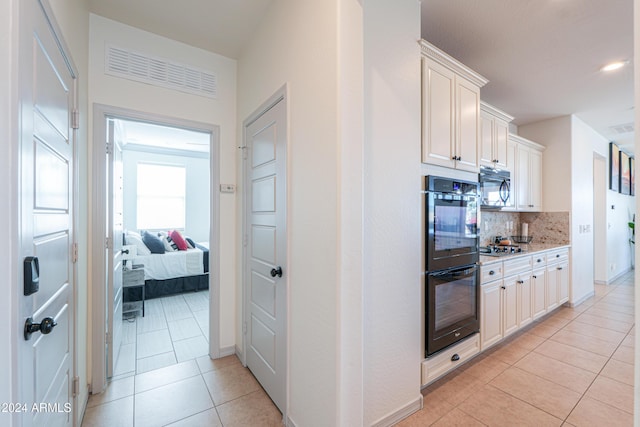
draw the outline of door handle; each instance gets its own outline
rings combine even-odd
[[[277,277],[275,276],[282,277],[282,270],[281,266],[276,267],[278,268],[272,268],[270,272],[271,277]]]
[[[33,318],[29,317],[25,322],[24,333],[24,339],[29,340],[31,336],[34,332],[40,331],[43,335],[49,334],[57,324],[54,319],[50,317],[46,317],[39,323],[33,323]]]

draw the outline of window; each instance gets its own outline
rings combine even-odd
[[[137,168],[137,228],[157,230],[185,229],[185,209],[186,175],[185,167],[156,164],[138,163]]]

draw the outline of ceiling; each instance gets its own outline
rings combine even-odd
[[[633,0],[455,0],[421,0],[422,37],[490,80],[482,90],[482,99],[515,117],[514,124],[521,125],[573,113],[609,140],[616,141],[627,152],[633,152],[633,120]],[[232,58],[238,58],[244,45],[251,39],[252,33],[273,0],[87,0],[93,13],[200,48]],[[600,71],[600,67],[614,60],[630,61],[629,65],[620,70],[607,74]],[[613,131],[612,127],[622,127],[624,132]]]
[[[132,120],[117,119],[118,125],[122,132],[124,145],[130,145],[139,147],[155,148],[203,153],[209,153],[211,135],[209,133],[162,125]]]
[[[487,78],[490,82],[480,90],[482,99],[515,117],[514,124],[521,125],[573,113],[608,139],[617,142],[627,152],[633,152],[633,132],[626,126],[622,133],[614,131],[610,127],[634,124],[633,64],[633,0],[488,0],[476,1],[422,0],[422,37]],[[600,71],[601,67],[611,61],[630,61],[629,65],[610,73]]]

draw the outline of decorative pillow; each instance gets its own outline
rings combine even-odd
[[[187,242],[184,239],[180,232],[176,230],[174,230],[169,232],[169,236],[177,246],[178,250],[187,250],[188,248]]]
[[[185,239],[187,243],[189,249],[195,249],[196,246],[194,241],[189,237],[186,237]]]
[[[162,231],[158,231],[158,237],[164,246],[164,251],[167,252],[174,252],[178,250],[178,245],[176,245],[173,241],[173,240],[166,232]]]
[[[146,246],[147,246],[151,253],[164,254],[165,252],[165,246],[161,239],[146,231],[142,231],[142,240]]]
[[[141,256],[151,254],[151,252],[144,242],[139,234],[131,232],[128,232],[125,236],[125,243],[128,245],[135,245],[137,250],[137,254]]]

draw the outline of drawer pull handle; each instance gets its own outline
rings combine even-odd
[[[457,353],[455,354],[451,357],[451,361],[455,362],[460,360],[460,357]]]
[[[563,268],[562,267],[558,267],[557,270],[562,270]]]

